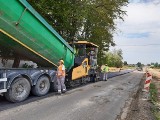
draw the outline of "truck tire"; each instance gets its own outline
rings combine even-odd
[[[31,90],[31,86],[29,81],[25,78],[16,78],[12,83],[8,91],[4,94],[6,99],[11,102],[20,102],[25,100],[29,95]]]
[[[48,77],[46,76],[41,76],[38,80],[35,86],[33,86],[32,91],[33,94],[37,96],[42,96],[47,94],[50,88],[50,82]]]

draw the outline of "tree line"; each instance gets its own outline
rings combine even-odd
[[[110,46],[115,46],[115,43],[113,39],[113,35],[116,31],[117,30],[116,21],[118,19],[123,20],[124,15],[126,15],[126,11],[123,10],[123,7],[128,5],[128,0],[28,0],[29,3],[46,19],[49,24],[53,26],[53,27],[67,42],[71,42],[77,39],[78,40],[86,40],[92,42],[93,42],[99,46],[98,61],[99,64],[103,64],[107,61],[105,60],[110,60],[110,57],[106,58],[105,54],[109,49]],[[108,52],[107,55],[112,56]]]
[[[160,64],[157,62],[153,63],[153,61],[151,64],[147,64],[150,66],[156,68],[160,68]]]

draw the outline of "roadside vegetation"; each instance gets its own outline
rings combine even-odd
[[[112,51],[110,51],[106,53],[104,57],[105,59],[105,61],[103,61],[109,65],[107,66],[117,67],[118,68],[122,68],[123,64],[122,60],[123,60],[122,54],[123,54],[121,49],[117,50],[115,49]]]
[[[151,83],[150,88],[150,99],[154,106],[153,105],[152,111],[156,119],[156,120],[160,120],[160,115],[159,106],[157,106],[158,100],[158,91],[156,86],[155,83]]]
[[[124,69],[135,69],[135,65],[125,65],[121,68]]]
[[[160,74],[159,70],[160,70],[160,69],[149,69],[150,72],[152,73],[153,77],[152,83],[150,85],[150,99],[153,104],[153,106],[152,111],[156,119],[156,120],[160,120],[160,98],[158,97],[160,94],[160,90],[159,92],[160,87],[160,83],[159,79],[160,79],[158,75]]]
[[[160,69],[160,64],[157,62],[153,63],[153,62],[150,64],[147,65],[151,67],[151,68]],[[159,69],[159,71],[160,71],[160,70]]]
[[[158,94],[158,93],[155,83],[151,83],[150,86],[150,99],[152,103],[156,103],[158,100],[158,96],[157,98]]]

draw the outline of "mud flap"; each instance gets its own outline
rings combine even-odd
[[[0,81],[0,94],[4,92],[7,92],[6,86],[7,78],[1,78]]]

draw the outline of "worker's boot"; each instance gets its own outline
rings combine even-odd
[[[58,90],[58,94],[61,95],[61,90]]]
[[[66,89],[63,89],[62,93],[65,93],[66,91]]]

